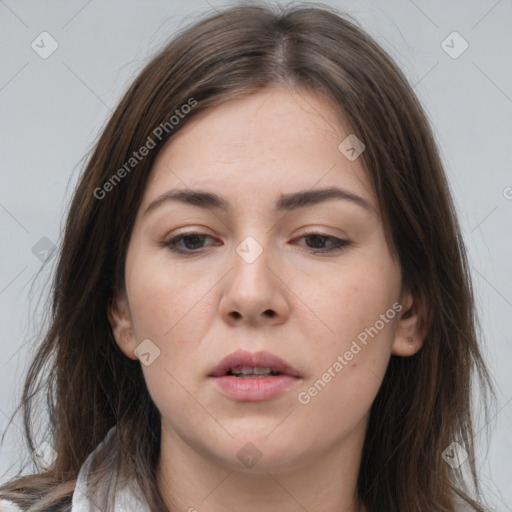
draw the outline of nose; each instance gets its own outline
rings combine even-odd
[[[225,281],[225,289],[219,306],[221,315],[226,323],[234,326],[246,324],[253,325],[276,325],[286,322],[290,312],[289,291],[277,255],[256,242],[252,237],[248,237],[237,248],[232,257],[232,268]]]

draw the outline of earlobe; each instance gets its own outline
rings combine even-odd
[[[123,294],[116,294],[109,303],[107,314],[112,331],[117,344],[124,354],[131,359],[137,359],[133,352],[136,347],[132,321],[126,294],[122,293]]]
[[[411,291],[404,291],[402,298],[402,310],[400,314],[392,347],[392,354],[399,356],[406,357],[414,355],[422,348],[424,340],[426,334],[422,327],[424,323],[424,301],[420,300],[419,294],[415,296]]]

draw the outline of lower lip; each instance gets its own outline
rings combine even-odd
[[[220,377],[210,377],[214,385],[222,393],[232,399],[242,401],[260,401],[269,400],[288,390],[301,379],[287,375],[282,375],[265,377],[241,378],[227,375]]]

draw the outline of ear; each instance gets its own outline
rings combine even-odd
[[[426,304],[420,293],[415,294],[408,288],[404,287],[401,301],[402,309],[399,314],[399,318],[394,340],[392,346],[392,354],[404,357],[411,356],[417,353],[423,345],[426,334],[425,324]]]
[[[137,359],[134,353],[136,346],[136,338],[134,332],[129,305],[125,292],[115,293],[109,304],[107,313],[108,319],[112,329],[114,337],[118,346],[127,357],[131,359]]]

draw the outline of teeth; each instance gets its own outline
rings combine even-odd
[[[264,374],[271,373],[272,370],[269,368],[259,368],[255,367],[252,369],[252,373],[257,374]]]
[[[253,375],[251,374],[260,375],[269,374],[274,373],[271,368],[249,367],[238,367],[233,369],[232,370],[232,374],[235,375]]]

